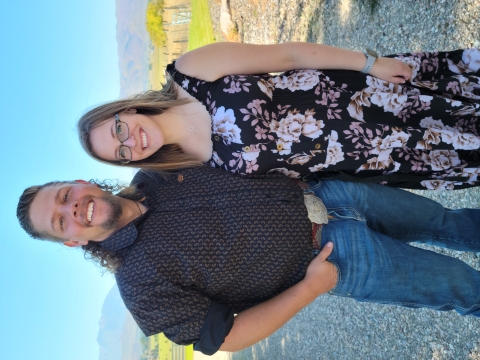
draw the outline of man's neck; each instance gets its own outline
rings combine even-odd
[[[130,199],[120,198],[122,205],[122,216],[119,229],[125,226],[132,221],[139,217],[149,209],[139,201],[135,201]]]

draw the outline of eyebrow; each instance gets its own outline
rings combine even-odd
[[[115,124],[116,126],[116,122],[115,121],[112,125],[110,131],[111,129],[111,135],[113,139],[115,139],[114,130],[113,131]]]
[[[114,127],[116,127],[116,122],[113,123],[115,124],[112,124],[110,131],[111,129],[111,135],[114,140],[117,137],[114,134]],[[119,156],[117,152],[117,149],[115,149],[114,152],[114,157],[118,160],[119,160]],[[118,137],[117,138],[118,140]]]
[[[60,188],[57,192],[55,196],[55,200],[54,198],[55,203],[59,203],[60,201],[60,193],[63,188],[64,187]],[[51,221],[51,227],[53,231],[55,231],[54,226],[54,222],[55,220],[53,215],[52,214]]]

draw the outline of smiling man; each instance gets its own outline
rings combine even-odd
[[[407,245],[415,241],[466,251],[480,251],[480,210],[449,210],[432,201],[401,190],[375,185],[326,180],[303,184],[304,190],[291,180],[281,175],[241,177],[217,169],[199,167],[165,175],[143,171],[138,172],[130,187],[115,195],[103,190],[110,186],[90,184],[84,181],[51,183],[26,189],[20,198],[17,213],[21,226],[34,238],[55,240],[68,246],[82,246],[86,253],[114,272],[123,301],[146,336],[162,332],[178,344],[195,344],[195,349],[211,355],[218,350],[235,351],[250,346],[271,334],[319,295],[326,292],[359,300],[414,307],[426,307],[480,316],[480,273],[459,260]]]
[[[30,215],[31,225],[39,233],[41,238],[60,239],[66,246],[79,246],[86,245],[89,240],[100,241],[105,239],[140,215],[140,211],[146,210],[145,206],[132,200],[125,199],[111,194],[102,190],[97,186],[82,180],[78,180],[74,182],[62,182],[50,183],[43,186],[36,196],[31,206]]]

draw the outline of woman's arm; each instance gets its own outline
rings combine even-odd
[[[176,66],[179,71],[193,77],[209,81],[215,80],[223,76],[239,74],[257,74],[273,72],[278,72],[296,69],[315,69],[328,70],[337,69],[361,71],[366,63],[366,58],[363,53],[320,44],[308,43],[290,43],[267,45],[258,45],[226,42],[212,44],[196,49],[185,54],[178,59]],[[370,74],[384,80],[396,83],[402,83],[410,78],[411,70],[409,66],[396,59],[386,58],[378,58],[371,69]]]
[[[297,284],[271,299],[247,310],[235,317],[233,327],[219,350],[234,352],[250,346],[267,337],[277,330],[295,315],[300,310],[314,300],[321,294],[326,292],[334,288],[337,282],[337,271],[334,265],[326,260],[333,248],[333,244],[330,242],[324,247],[320,253],[308,266],[305,278]]]

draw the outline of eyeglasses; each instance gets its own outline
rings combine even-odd
[[[118,156],[119,158],[119,162],[123,165],[128,164],[132,159],[132,154],[131,149],[127,146],[122,144],[129,138],[129,130],[128,125],[124,122],[120,121],[118,114],[115,114],[115,122],[116,120],[115,129],[116,135],[121,144],[119,148]]]

